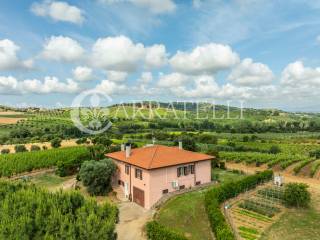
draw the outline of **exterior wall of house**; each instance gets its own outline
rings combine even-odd
[[[173,188],[172,182],[177,180],[179,187],[184,185],[184,188],[189,188],[195,186],[196,182],[200,182],[200,184],[207,183],[211,181],[211,161],[209,160],[207,161],[195,162],[195,174],[188,174],[187,176],[183,176],[177,177],[177,168],[183,166],[191,164],[188,164],[175,166],[157,169],[151,170],[150,173],[150,201],[149,205],[151,206],[155,204],[163,195],[163,190],[168,189],[168,192],[172,192],[178,190],[178,189]]]
[[[129,174],[125,174],[125,167],[127,164],[120,161],[113,160],[116,164],[118,169],[117,171],[116,178],[114,181],[118,184],[118,180],[121,180],[124,184],[120,186],[125,194],[125,184],[129,184],[128,185],[128,191],[129,195],[131,193],[131,197],[132,197],[133,191],[133,187],[139,188],[140,189],[144,191],[144,200],[145,208],[149,209],[152,206],[149,206],[150,199],[149,198],[150,194],[149,193],[149,188],[150,176],[149,171],[144,169],[139,168],[137,168],[142,170],[142,180],[139,179],[135,177],[135,171],[136,167],[131,165],[130,164],[130,169]],[[130,170],[131,172],[131,184],[130,181]],[[131,191],[130,190],[130,183],[131,185]]]
[[[196,182],[200,182],[200,184],[207,183],[211,181],[211,160],[195,162],[195,173],[193,174],[190,173],[186,176],[177,177],[177,168],[180,167],[191,165],[192,163],[181,165],[150,170],[142,169],[142,180],[135,178],[135,166],[131,166],[131,195],[133,192],[133,187],[136,187],[144,191],[144,208],[150,209],[163,195],[163,190],[168,190],[168,192],[172,192],[178,190],[180,186],[184,186],[184,188],[189,188],[195,186]],[[120,180],[130,185],[130,175],[125,174],[125,166],[126,164],[120,161],[114,161],[118,167],[118,171],[116,175],[114,182],[118,182]],[[178,188],[174,188],[172,184],[173,181],[177,181],[179,186]],[[125,192],[125,187],[121,185],[122,190]]]

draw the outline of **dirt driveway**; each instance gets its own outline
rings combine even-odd
[[[123,202],[119,204],[119,222],[116,227],[116,229],[118,236],[118,240],[142,240],[146,239],[146,235],[145,237],[143,233],[144,224],[152,218],[153,210],[147,210],[132,202]]]

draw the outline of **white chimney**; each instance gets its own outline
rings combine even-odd
[[[131,145],[127,146],[126,146],[125,150],[126,158],[130,158],[129,157],[131,153]]]
[[[179,149],[183,150],[181,149],[183,149],[182,141],[179,141]]]
[[[125,144],[121,144],[121,151],[125,151]]]

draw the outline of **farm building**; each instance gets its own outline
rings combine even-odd
[[[110,153],[105,156],[114,160],[118,168],[114,181],[120,186],[127,198],[148,209],[150,209],[164,194],[206,183],[211,182],[211,160],[215,158],[209,155],[183,150],[181,143],[178,147],[171,147],[160,145],[154,145],[133,149],[129,146],[123,147],[121,151]]]

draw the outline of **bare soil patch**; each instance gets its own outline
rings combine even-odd
[[[8,111],[0,111],[0,116],[3,115],[3,116],[8,115],[22,115],[25,113],[23,112]]]
[[[310,163],[305,166],[299,171],[298,176],[307,177],[309,177],[311,172],[312,164],[315,162],[312,162]]]
[[[2,119],[0,115],[0,124],[15,124],[21,120],[23,120],[26,118],[19,118],[3,117]]]

